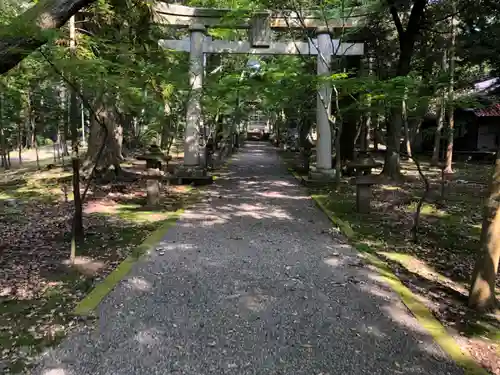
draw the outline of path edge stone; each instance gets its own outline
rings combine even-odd
[[[382,278],[385,283],[397,294],[403,303],[417,320],[420,325],[431,335],[434,340],[449,357],[463,369],[466,375],[489,375],[490,373],[476,362],[467,350],[461,348],[453,336],[449,333],[445,327],[419,299],[410,289],[406,287],[398,277],[392,271],[387,263],[376,255],[375,252],[369,245],[358,240],[355,232],[349,223],[335,216],[333,212],[326,207],[322,200],[321,196],[312,194],[310,197],[318,207],[349,241],[353,246],[376,270]],[[289,171],[298,182],[301,183],[301,178],[292,168],[288,168]]]
[[[150,234],[140,245],[133,249],[129,255],[107,276],[99,283],[77,304],[72,313],[74,316],[87,316],[91,314],[104,299],[130,271],[135,263],[142,259],[147,254],[154,250],[158,244],[166,234],[176,223],[184,211],[184,207],[176,211],[157,229]]]

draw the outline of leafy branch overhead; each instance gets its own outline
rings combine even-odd
[[[27,56],[44,44],[49,41],[54,31],[63,26],[69,19],[72,16],[81,9],[93,3],[95,0],[40,0],[36,4],[26,11],[18,16],[7,25],[0,27],[0,75],[6,72],[14,67]]]

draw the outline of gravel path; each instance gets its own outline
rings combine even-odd
[[[99,306],[97,329],[78,332],[42,357],[34,374],[52,375],[213,374],[261,375],[412,374],[463,374],[461,370],[455,366],[422,330],[393,293],[377,280],[377,276],[337,234],[331,231],[329,222],[287,172],[272,147],[261,143],[248,143],[231,164],[229,174],[208,189],[206,201],[192,208],[166,236],[155,253],[134,268],[132,272]]]

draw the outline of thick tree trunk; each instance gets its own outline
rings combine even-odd
[[[351,112],[342,117],[342,127],[339,138],[340,155],[340,159],[343,163],[347,160],[353,160],[354,156],[355,144],[355,140],[357,133],[358,128],[357,126],[358,121]],[[337,121],[341,121],[339,119]]]
[[[410,14],[407,26],[405,31],[403,26],[396,7],[392,1],[388,1],[390,5],[389,9],[398,33],[400,53],[396,71],[396,76],[406,76],[410,73],[411,67],[411,63],[414,53],[416,40],[419,34],[421,20],[427,4],[427,0],[415,0]],[[401,175],[400,170],[400,147],[402,128],[402,104],[397,104],[392,107],[390,119],[386,122],[387,126],[387,145],[384,168],[382,174],[393,179],[399,179]]]
[[[57,29],[64,25],[72,15],[76,14],[79,10],[88,5],[95,2],[95,0],[42,0],[20,15],[9,24],[0,27],[0,74],[7,72],[38,48],[46,43],[51,34],[46,31]]]
[[[116,173],[120,173],[120,164],[123,159],[122,151],[123,135],[123,128],[118,122],[118,117],[113,109],[109,108],[104,108],[95,112],[99,114],[100,122],[106,126],[108,134],[105,147],[97,165],[97,170],[103,172],[107,170],[113,165]],[[92,167],[96,160],[105,136],[105,132],[101,125],[93,118],[91,118],[90,133],[86,158],[83,168],[87,171]]]
[[[481,251],[478,257],[472,277],[469,298],[469,306],[480,311],[486,311],[495,307],[496,303],[495,294],[495,284],[500,258],[500,148],[497,152],[496,161],[491,184],[489,197],[486,203],[483,218],[481,237]]]
[[[393,179],[398,179],[401,177],[400,166],[400,146],[402,127],[402,113],[401,108],[391,110],[391,116],[387,122],[386,120],[386,149],[385,160],[382,174]]]

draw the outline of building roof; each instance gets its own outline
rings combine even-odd
[[[474,109],[474,114],[479,117],[500,117],[500,103],[497,103],[484,108]]]
[[[467,97],[474,100],[475,104],[471,107],[467,108],[462,108],[463,110],[472,112],[476,117],[500,117],[500,77],[494,77],[482,81],[476,82],[474,85],[458,94],[459,97]]]

